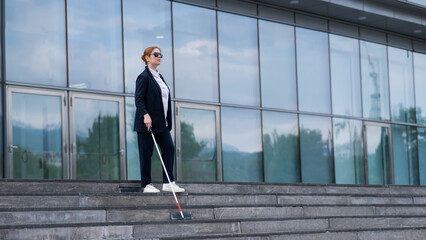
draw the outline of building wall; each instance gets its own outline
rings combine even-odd
[[[417,51],[411,39],[374,29],[361,27],[348,23],[242,2],[234,6],[221,1],[213,5],[211,1],[195,1],[191,4],[162,0],[48,0],[41,2],[33,0],[4,0],[4,8],[3,81],[5,108],[5,145],[8,149],[4,161],[6,178],[139,179],[139,167],[136,136],[133,130],[135,79],[144,67],[140,57],[146,47],[157,44],[165,55],[159,69],[171,90],[175,116],[173,135],[177,144],[178,180],[197,181],[335,183],[342,184],[423,184],[426,180],[426,100],[422,93],[426,86],[426,54]],[[153,179],[161,179],[160,163],[155,159],[153,164]],[[11,153],[10,145],[17,146]]]

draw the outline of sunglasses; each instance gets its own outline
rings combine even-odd
[[[163,58],[163,54],[158,52],[155,52],[151,55],[155,55],[153,56]]]

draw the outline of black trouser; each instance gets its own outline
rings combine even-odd
[[[152,138],[151,134],[138,133],[138,138],[139,158],[140,162],[141,182],[141,187],[143,188],[148,184],[152,183],[151,176],[151,160],[153,152],[154,146],[154,142]],[[171,181],[174,182],[173,169],[174,151],[174,147],[172,139],[169,130],[164,132],[154,134],[156,141],[159,146],[164,163]],[[168,183],[167,177],[163,169],[163,183]]]

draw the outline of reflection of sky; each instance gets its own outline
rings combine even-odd
[[[299,106],[300,110],[326,113],[330,113],[330,101],[329,66],[328,37],[327,33],[320,32],[301,28],[296,28],[297,63],[298,73]]]
[[[48,96],[31,94],[17,93],[13,93],[12,98],[12,110],[13,108],[12,117],[13,125],[23,125],[20,127],[29,127],[40,130],[45,129],[54,129],[61,128],[62,124],[62,120],[61,97],[57,96]]]
[[[262,95],[262,105],[268,107],[273,107],[287,109],[296,110],[297,106],[296,73],[295,58],[294,27],[260,20],[259,25],[260,62],[261,69]]]
[[[242,152],[253,153],[262,151],[261,128],[259,111],[255,110],[240,109],[234,108],[222,107],[221,115],[222,121],[222,141],[224,152],[227,146],[231,146],[237,149]]]
[[[216,136],[216,124],[215,111],[209,110],[197,110],[191,109],[181,108],[180,113],[181,121],[193,126],[194,128],[194,133],[195,137],[198,142],[205,140],[210,144],[215,144]],[[183,138],[186,136],[180,136]],[[208,146],[211,147],[213,146]]]
[[[176,96],[180,98],[192,99],[218,102],[218,79],[217,66],[216,15],[215,11],[186,5],[177,3],[173,3],[174,50],[175,63],[176,91]]]
[[[369,155],[376,155],[376,151],[382,141],[382,127],[378,126],[366,126],[367,142],[367,151]]]
[[[66,86],[66,69],[65,26],[65,10],[64,1],[48,0],[41,1],[35,0],[7,0],[5,4],[6,30],[5,28],[6,62],[6,78],[10,81],[24,82],[62,86]]]
[[[118,116],[118,102],[113,101],[95,100],[76,98],[75,101],[75,122],[76,134],[78,138],[84,138],[88,137],[89,131],[93,127],[93,123],[97,120],[99,115],[102,117],[105,116]]]
[[[331,138],[331,122],[329,117],[310,116],[308,115],[300,115],[300,122],[301,128],[306,129],[312,131],[317,131],[321,133],[321,137],[322,141],[327,142],[331,141],[330,136]]]
[[[171,28],[171,4],[169,1],[147,0],[125,0],[123,4],[124,59],[125,65],[126,86],[125,91],[129,93],[134,93],[135,89],[135,83],[137,76],[144,70],[145,64],[141,61],[141,56],[146,47],[156,45],[160,47],[164,56],[161,64],[158,69],[166,81],[171,91],[173,97],[172,47]]]
[[[416,108],[421,110],[421,114],[419,116],[423,118],[424,119],[421,123],[426,124],[425,120],[426,120],[426,96],[425,92],[426,86],[426,54],[414,53],[415,78],[416,100]],[[417,119],[418,123],[421,119]]]
[[[221,102],[259,106],[259,85],[257,29],[256,19],[220,12],[218,12],[219,46]]]
[[[361,117],[361,91],[359,57],[359,41],[355,39],[330,34],[330,56],[332,89],[333,113],[336,114]]]
[[[298,133],[298,126],[297,115],[295,114],[287,113],[283,113],[267,111],[262,111],[263,117],[263,134],[271,134],[275,131],[280,135],[297,135]]]
[[[361,61],[363,106],[364,117],[389,119],[389,105],[387,61],[386,46],[374,43],[364,41],[360,41],[361,45]],[[371,95],[376,93],[380,93],[380,98],[377,100],[372,100]],[[374,78],[370,74],[377,74],[377,90],[374,85]],[[374,109],[376,104],[380,107],[380,112],[372,111]],[[378,103],[374,103],[374,101],[379,101]]]
[[[389,74],[391,101],[391,106],[392,114],[393,118],[398,117],[395,120],[405,121],[407,119],[398,119],[401,106],[405,112],[406,111],[411,108],[414,108],[414,88],[413,73],[412,56],[411,52],[404,50],[391,47],[388,47],[389,70]]]
[[[121,92],[123,81],[122,65],[121,18],[121,2],[118,0],[94,0],[90,1],[82,0],[67,0],[68,31],[69,61],[69,75],[70,87],[85,88]]]

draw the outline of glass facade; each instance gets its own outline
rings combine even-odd
[[[6,79],[9,81],[40,84],[58,86],[67,86],[66,52],[65,2],[61,1],[49,0],[40,2],[36,1],[21,0],[13,1],[5,1],[5,51]]]
[[[395,44],[374,42],[356,34],[351,36],[307,26],[278,20],[273,17],[239,14],[226,10],[200,7],[203,5],[166,0],[44,0],[4,0],[4,10],[2,87],[6,87],[1,121],[6,121],[7,134],[2,150],[7,152],[3,163],[5,178],[140,180],[137,134],[133,131],[135,79],[145,68],[140,58],[146,47],[155,45],[160,47],[164,56],[159,70],[164,77],[171,91],[173,126],[172,135],[176,143],[176,177],[178,181],[197,181],[366,184],[426,185],[426,98],[423,93],[426,88],[426,52],[414,47],[395,47]],[[154,150],[152,173],[153,181],[162,181],[162,170],[158,155]]]

